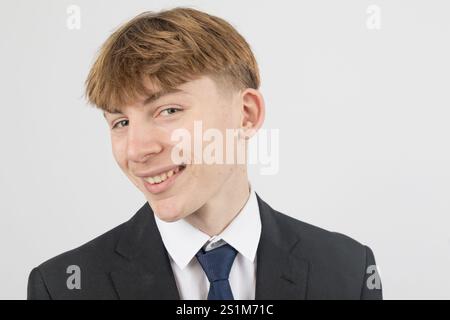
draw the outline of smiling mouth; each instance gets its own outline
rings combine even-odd
[[[173,176],[177,175],[178,173],[182,171],[186,168],[186,164],[183,164],[175,168],[162,173],[151,177],[147,177],[143,179],[151,185],[157,185],[162,183],[167,180]]]

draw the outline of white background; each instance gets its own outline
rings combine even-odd
[[[170,8],[177,5],[190,6],[219,16],[231,22],[248,40],[260,65],[267,115],[264,129],[280,128],[280,170],[276,176],[260,176],[258,167],[250,166],[251,182],[257,192],[275,209],[320,227],[349,235],[373,249],[381,273],[385,299],[450,299],[450,196],[450,96],[450,1],[355,0],[351,1],[110,1],[32,1],[2,0],[0,7],[1,56],[0,61],[1,114],[0,137],[0,299],[22,299],[26,297],[27,277],[32,268],[58,254],[78,246],[129,219],[145,201],[143,195],[127,180],[113,160],[107,127],[99,111],[88,106],[83,99],[84,81],[98,48],[116,27],[143,11]],[[81,30],[68,30],[66,8],[73,3],[81,8]],[[366,27],[368,5],[378,5],[381,10],[381,30],[371,30]]]

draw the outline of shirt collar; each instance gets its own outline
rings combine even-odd
[[[261,232],[261,223],[258,205],[256,195],[250,185],[250,196],[246,203],[240,212],[224,230],[218,235],[211,237],[193,226],[184,219],[181,219],[174,222],[167,222],[160,219],[155,215],[155,220],[165,246],[169,254],[181,270],[184,269],[200,249],[210,240],[217,240],[222,239],[232,246],[247,259],[254,263]]]

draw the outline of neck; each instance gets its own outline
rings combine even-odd
[[[245,205],[250,195],[250,187],[246,170],[244,167],[243,171],[238,171],[233,174],[216,194],[204,205],[194,213],[185,218],[187,222],[211,237],[212,236],[220,234],[240,212]]]

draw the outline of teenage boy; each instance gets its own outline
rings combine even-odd
[[[86,81],[86,94],[89,102],[101,109],[110,128],[113,154],[122,171],[144,195],[147,201],[130,220],[82,246],[53,258],[33,269],[29,278],[28,299],[378,299],[382,298],[381,284],[376,271],[374,256],[370,248],[344,235],[324,230],[275,211],[256,194],[248,180],[246,163],[239,162],[234,154],[231,161],[207,161],[186,144],[180,146],[173,134],[183,132],[190,138],[195,136],[195,125],[201,122],[202,130],[214,129],[226,137],[226,129],[238,130],[232,142],[247,146],[247,141],[262,125],[265,112],[264,100],[259,90],[260,80],[257,62],[247,42],[231,25],[222,19],[194,9],[176,8],[167,11],[142,13],[115,31],[103,45]],[[215,154],[215,158],[225,157],[228,145],[225,141]]]

